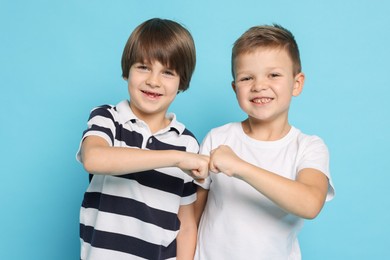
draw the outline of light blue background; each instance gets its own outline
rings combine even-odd
[[[149,18],[158,17],[173,19],[182,23],[191,31],[196,42],[198,63],[189,91],[179,95],[171,108],[201,141],[210,128],[229,122],[243,119],[230,86],[230,52],[234,40],[247,29],[254,25],[276,22],[290,29],[295,35],[301,50],[303,66],[307,79],[303,94],[293,101],[290,117],[293,124],[307,133],[320,135],[329,146],[331,153],[331,169],[337,191],[336,199],[325,205],[320,217],[307,222],[300,236],[303,259],[390,259],[390,210],[389,106],[390,89],[389,78],[390,4],[384,0],[272,1],[251,0],[233,1],[184,0],[166,1],[106,1],[0,0],[0,123],[1,151],[0,163],[0,259],[43,259],[58,260],[79,259],[78,220],[79,208],[87,183],[87,175],[74,158],[90,110],[93,106],[109,103],[114,104],[127,97],[126,83],[121,79],[120,59],[125,42],[135,26]]]

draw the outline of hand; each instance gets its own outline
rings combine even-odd
[[[192,177],[200,182],[203,182],[203,179],[207,178],[209,170],[208,165],[209,167],[209,158],[208,156],[192,153],[186,152],[182,155],[184,155],[179,162],[177,166],[188,174]]]
[[[233,151],[230,147],[225,145],[222,145],[217,148],[211,151],[210,157],[210,161],[209,166],[211,171],[215,173],[222,172],[227,175],[229,176],[233,176],[239,172],[235,169],[238,169],[239,165],[242,161]]]

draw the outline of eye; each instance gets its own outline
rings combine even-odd
[[[270,73],[269,77],[272,78],[276,78],[281,76],[281,74],[277,73]]]
[[[169,76],[176,76],[176,75],[175,71],[171,70],[166,70],[162,73]]]
[[[145,65],[147,64],[141,63],[135,63],[134,65],[133,63],[133,68],[139,71],[147,71],[149,70],[149,66]]]
[[[253,78],[249,76],[244,76],[246,77],[242,77],[238,79],[239,82],[243,82],[252,80]]]
[[[138,69],[142,70],[146,70],[149,68],[144,64],[139,64],[135,67]]]

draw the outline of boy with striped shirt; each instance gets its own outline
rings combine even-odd
[[[174,21],[155,18],[147,21],[138,26],[129,37],[122,56],[122,76],[127,81],[130,99],[121,102],[115,106],[107,105],[98,107],[91,111],[87,129],[83,134],[77,157],[91,177],[89,186],[84,196],[80,214],[81,259],[193,259],[197,231],[192,204],[196,199],[196,188],[193,183],[193,178],[202,179],[208,175],[208,156],[198,155],[199,145],[193,134],[178,122],[174,114],[167,114],[168,108],[178,93],[187,89],[196,64],[195,47],[191,34],[182,26]]]

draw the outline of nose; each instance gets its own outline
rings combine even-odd
[[[252,86],[251,91],[256,92],[260,92],[260,91],[268,89],[269,87],[266,81],[264,80],[255,80],[254,84]]]
[[[153,88],[160,87],[160,83],[158,75],[157,75],[154,73],[150,73],[150,74],[147,78],[145,82],[147,85]]]

